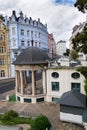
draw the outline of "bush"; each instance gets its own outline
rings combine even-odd
[[[12,110],[7,111],[9,112],[4,113],[3,118],[5,120],[11,120],[16,117],[18,117],[18,113]]]
[[[49,130],[50,126],[50,123],[47,117],[42,115],[39,116],[35,119],[34,120],[32,123],[32,130],[46,130],[47,127]]]
[[[14,102],[16,101],[16,97],[17,96],[13,95],[9,97],[9,101]]]

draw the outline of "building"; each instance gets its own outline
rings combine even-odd
[[[17,101],[22,102],[20,103],[27,102],[34,103],[44,101],[46,100],[46,76],[45,78],[46,72],[46,67],[48,64],[49,57],[48,56],[45,52],[38,48],[34,47],[30,47],[26,49],[17,57],[16,61],[14,61],[15,66],[16,78],[16,97]]]
[[[49,52],[49,56],[50,58],[54,58],[56,54],[56,44],[52,33],[50,34],[48,34],[48,44]]]
[[[9,32],[10,48],[10,52],[11,58],[10,56],[11,64],[11,77],[14,77],[15,76],[14,65],[12,64],[15,59],[16,59],[17,55],[19,55],[22,50],[27,48],[28,47],[32,46],[32,40],[33,42],[33,46],[37,47],[43,50],[48,52],[48,38],[47,25],[48,24],[44,25],[40,22],[40,19],[37,20],[39,21],[34,20],[33,21],[31,17],[29,18],[23,15],[22,10],[19,15],[20,16],[17,16],[15,11],[13,11],[12,14],[7,23],[8,23],[9,28]]]
[[[83,94],[85,94],[84,86],[84,82],[85,78],[84,77],[81,73],[77,72],[75,68],[65,67],[51,67],[47,69],[46,74],[47,78],[46,76],[47,82],[47,101],[50,102],[54,101],[58,101],[58,100],[62,95],[64,93],[68,91],[77,91]]]
[[[8,27],[2,22],[4,21],[0,19],[0,78],[3,77],[10,77],[10,59],[9,46],[8,31]]]
[[[30,47],[26,49],[17,57],[16,61],[14,61],[16,76],[16,95],[17,101],[22,102],[20,103],[26,102],[35,103],[44,101],[49,102],[57,102],[63,93],[64,93],[68,91],[74,91],[79,92],[83,94],[85,94],[84,86],[84,82],[85,78],[84,77],[80,72],[76,71],[76,68],[64,67],[66,68],[59,66],[61,67],[54,67],[49,65],[50,61],[50,60],[46,53],[38,48],[34,47]]]
[[[57,42],[56,47],[56,54],[61,56],[65,55],[63,54],[66,53],[66,42],[61,40]]]
[[[69,47],[71,51],[72,49],[72,39],[78,34],[76,33],[81,33],[83,31],[84,27],[87,22],[87,19],[85,22],[78,24],[80,25],[75,25],[72,30],[72,35],[69,40],[70,44],[69,43],[70,47]],[[80,52],[78,53],[79,57],[78,59],[81,60],[79,61],[86,60],[86,55],[84,53]]]
[[[64,93],[59,100],[60,108],[60,120],[70,122],[79,124],[83,125],[83,118],[84,112],[86,108],[86,96],[80,93],[72,91],[71,91]]]

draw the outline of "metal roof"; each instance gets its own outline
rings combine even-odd
[[[58,101],[59,104],[68,106],[72,106],[85,108],[86,106],[86,96],[78,92],[73,91],[69,91],[69,92],[64,93]]]
[[[26,65],[39,64],[47,64],[48,63],[48,59],[49,61],[50,59],[46,53],[42,50],[36,47],[30,47],[26,49],[22,52],[21,52],[17,58],[13,63],[15,65]]]

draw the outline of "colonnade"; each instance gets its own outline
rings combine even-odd
[[[27,84],[27,73],[26,75],[27,70],[17,70],[15,71],[16,77],[15,75],[16,79],[16,86],[15,90],[16,88],[16,93],[20,93],[21,96],[24,95],[24,89],[26,88]],[[36,73],[36,70],[30,70],[31,72],[31,79],[32,77],[31,84],[31,95],[34,96],[36,95],[35,88],[36,90],[36,75],[35,77]],[[42,80],[43,94],[46,94],[46,80],[45,75],[46,77],[45,70],[42,70]]]

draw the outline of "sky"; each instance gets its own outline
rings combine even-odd
[[[74,26],[79,24],[86,20],[86,15],[78,11],[78,9],[73,6],[76,0],[0,0],[0,14],[3,14],[5,16],[11,16],[12,12],[12,10],[15,10],[17,15],[19,15],[19,12],[22,11],[23,11],[24,16],[26,15],[28,17],[32,17],[33,20],[40,18],[40,21],[44,24],[48,23],[47,24],[48,30],[49,33],[53,33],[55,41],[64,40],[67,42],[67,47],[69,44],[69,38],[71,37],[72,29]]]

